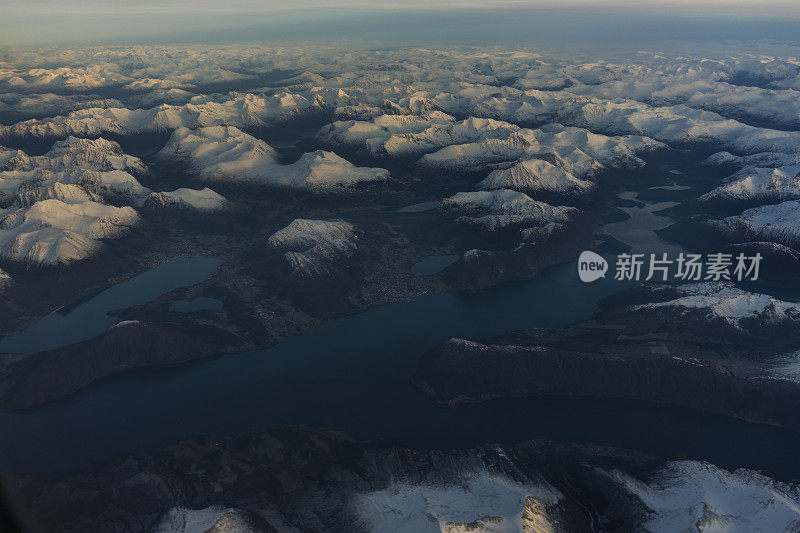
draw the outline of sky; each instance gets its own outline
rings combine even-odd
[[[375,0],[369,1],[317,0],[0,0],[0,47],[7,48],[61,45],[103,44],[200,43],[314,41],[357,41],[392,44],[497,44],[546,42],[565,46],[597,42],[626,46],[635,41],[718,39],[767,39],[792,40],[800,17],[800,0],[479,0]]]
[[[348,10],[422,10],[478,8],[573,7],[621,7],[641,9],[657,8],[698,10],[711,9],[762,11],[766,9],[796,9],[797,0],[575,0],[374,0],[367,1],[339,0],[255,0],[36,0],[17,1],[4,0],[1,4],[4,13],[36,14],[49,13],[76,14],[174,13],[220,12],[279,12],[315,9]]]

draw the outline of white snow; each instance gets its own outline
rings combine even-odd
[[[524,224],[539,226],[544,226],[552,222],[568,222],[579,211],[575,208],[553,206],[544,202],[536,201],[532,199],[524,193],[505,189],[488,191],[460,192],[451,197],[442,200],[442,209],[460,214],[459,220],[480,226],[486,230],[492,230],[511,225]]]
[[[86,172],[77,180],[77,184],[86,190],[97,194],[108,200],[123,202],[136,206],[140,206],[150,194],[151,190],[141,185],[137,179],[128,173],[120,170],[115,170],[108,172]]]
[[[792,352],[794,353],[785,354],[768,363],[770,365],[765,365],[766,371],[764,377],[789,381],[800,384],[800,352]]]
[[[800,197],[800,163],[789,166],[774,168],[747,167],[728,178],[729,183],[711,191],[700,197],[700,201],[721,198],[741,200],[764,199],[783,199]]]
[[[9,111],[33,117],[42,117],[63,114],[79,109],[92,108],[124,107],[121,101],[110,98],[102,98],[95,95],[76,94],[60,95],[49,93],[34,94],[0,93],[0,112]]]
[[[791,154],[775,152],[764,152],[741,156],[737,156],[725,151],[718,152],[706,159],[705,164],[712,165],[720,165],[729,164],[744,167],[778,167],[789,166],[800,163],[800,154]]]
[[[214,126],[192,130],[180,128],[175,131],[167,144],[159,153],[161,157],[185,159],[206,179],[221,180],[250,181],[267,185],[303,188],[315,191],[327,191],[349,187],[359,182],[385,180],[390,176],[385,169],[357,167],[332,152],[320,151],[303,154],[297,162],[287,165],[278,164],[276,151],[266,143],[231,126]]]
[[[66,140],[55,142],[49,152],[39,156],[29,156],[21,151],[0,149],[0,256],[12,260],[35,264],[66,264],[89,257],[101,249],[103,240],[121,237],[141,220],[131,206],[141,206],[150,191],[128,172],[143,174],[148,170],[139,158],[125,154],[117,143],[100,138],[95,140],[70,137]],[[106,200],[129,205],[122,207],[105,206]]]
[[[509,91],[501,97],[479,98],[471,105],[480,107],[482,113],[513,122],[558,121],[569,125],[612,134],[638,134],[669,143],[711,142],[749,153],[769,151],[795,153],[800,145],[800,132],[775,130],[750,126],[709,111],[691,108],[685,105],[663,106],[652,106],[635,100],[618,98],[612,99],[579,96],[565,91],[557,92],[529,90],[525,91]],[[452,111],[445,104],[444,111]]]
[[[387,180],[390,172],[381,168],[357,167],[333,152],[319,150],[312,153],[306,153],[296,162],[279,171],[283,176],[280,182],[295,185],[301,183],[307,188],[313,190],[328,190],[351,186],[360,182]]]
[[[726,76],[713,72],[703,73],[700,69],[686,72],[665,74],[635,72],[632,76],[623,74],[624,79],[608,81],[600,84],[576,85],[567,88],[566,92],[605,98],[634,98],[657,105],[682,104],[693,108],[709,110],[728,116],[740,116],[763,121],[768,121],[786,126],[798,126],[800,114],[800,93],[792,90],[777,90],[731,84],[718,78]]]
[[[0,171],[7,172],[23,172],[38,169],[56,172],[78,169],[100,171],[124,170],[142,173],[146,171],[144,163],[138,158],[125,154],[118,143],[100,138],[94,140],[70,137],[62,141],[56,141],[48,152],[40,156],[29,156],[20,150],[8,150],[0,147]]]
[[[148,202],[162,206],[177,206],[175,207],[194,209],[200,211],[216,211],[225,208],[226,204],[226,199],[221,195],[208,188],[197,190],[186,188],[180,188],[175,191],[152,193],[148,199]]]
[[[540,191],[570,194],[580,194],[591,190],[596,186],[591,182],[580,180],[570,173],[546,161],[538,159],[530,159],[522,161],[507,169],[493,171],[489,176],[478,184],[478,188],[483,190],[504,189],[535,193]]]
[[[79,90],[94,89],[110,85],[117,85],[129,81],[129,77],[119,72],[117,66],[107,65],[76,66],[51,68],[33,68],[20,72],[6,81],[16,89],[73,89]]]
[[[327,271],[326,263],[333,259],[350,256],[355,251],[357,238],[354,226],[347,222],[340,220],[327,221],[323,220],[295,219],[286,227],[276,232],[269,237],[268,244],[272,248],[285,251],[284,257],[294,271],[312,277],[316,276]]]
[[[202,509],[194,509],[183,507],[173,507],[164,514],[155,530],[158,533],[206,533],[216,525],[219,531],[227,531],[239,533],[256,533],[262,529],[253,525],[246,515],[237,509],[213,505]]]
[[[772,321],[782,321],[800,312],[800,304],[782,301],[768,295],[744,291],[725,283],[693,283],[679,286],[678,291],[685,296],[670,301],[644,304],[632,307],[633,310],[672,307],[691,309],[707,309],[710,316],[721,318],[732,324],[737,325],[742,318],[762,318]]]
[[[129,83],[122,87],[123,89],[131,91],[147,91],[160,90],[179,89],[192,88],[193,84],[172,80],[153,78],[142,78]]]
[[[605,166],[623,168],[635,168],[645,165],[636,153],[663,148],[662,144],[646,137],[636,136],[611,137],[594,133],[582,128],[568,127],[553,123],[534,130],[521,128],[502,122],[490,121],[494,128],[488,131],[476,128],[476,140],[464,143],[450,142],[435,152],[425,154],[420,160],[421,165],[437,168],[472,170],[481,169],[491,163],[530,158],[551,160],[559,167],[581,178],[590,177]],[[476,121],[480,119],[467,119]]]
[[[45,190],[58,184],[62,185],[119,180],[119,176],[130,172],[145,173],[146,169],[143,162],[138,158],[125,154],[117,143],[103,139],[90,140],[71,137],[63,141],[56,142],[46,154],[39,156],[29,156],[21,151],[0,150],[0,206],[7,206],[16,199],[24,203],[36,198],[39,194],[38,190]],[[94,192],[101,193],[101,190],[93,191],[91,187],[85,188],[87,194]],[[51,197],[61,197],[56,194],[51,190]]]
[[[29,207],[42,200],[51,199],[56,199],[69,204],[75,204],[90,201],[100,201],[99,197],[77,185],[67,183],[55,182],[50,185],[44,185],[39,188],[23,190],[17,193],[15,200],[15,204],[20,207],[25,208]]]
[[[468,169],[481,168],[491,162],[546,156],[556,161],[561,168],[582,177],[589,176],[606,165],[623,167],[640,166],[644,163],[636,156],[636,152],[664,147],[654,140],[636,136],[609,137],[592,133],[584,129],[551,124],[532,130],[505,121],[472,117],[456,122],[450,117],[435,117],[431,114],[426,117],[398,115],[383,115],[370,121],[338,121],[322,129],[318,135],[325,142],[353,147],[363,147],[373,154],[395,157],[423,157],[420,161],[424,166]]]
[[[90,201],[73,204],[68,204],[56,199],[48,199],[37,202],[29,208],[18,210],[0,219],[0,255],[8,259],[36,264],[68,263],[85,258],[95,253],[101,248],[103,239],[120,237],[139,222],[139,215],[130,207],[117,208]]]
[[[101,138],[95,140],[72,137],[65,140],[55,142],[51,149],[43,156],[36,156],[32,158],[36,166],[53,170],[69,169],[74,167],[90,170],[104,171],[117,170],[131,170],[137,172],[145,172],[145,165],[140,159],[124,153],[118,143]]]
[[[522,485],[504,477],[483,472],[463,473],[459,484],[425,485],[414,485],[397,482],[384,490],[360,495],[355,499],[354,506],[369,531],[402,533],[447,532],[453,533],[472,530],[465,525],[485,517],[494,517],[483,521],[483,527],[479,531],[503,533],[518,532],[535,525],[546,529],[532,529],[545,532],[554,525],[547,517],[545,507],[556,504],[562,496],[554,488],[543,482],[538,485]],[[538,516],[522,517],[527,504],[530,510],[539,510]]]
[[[387,141],[395,134],[402,135],[422,132],[429,129],[433,124],[447,125],[456,121],[451,116],[439,113],[426,116],[408,115],[389,115],[383,114],[375,117],[368,121],[349,120],[345,121],[336,121],[322,128],[318,133],[318,138],[327,143],[352,147],[364,147],[375,153],[391,153],[395,155],[401,155],[394,151],[390,152],[386,147]]]
[[[796,53],[770,46],[772,55],[745,49],[718,53],[713,58],[682,54],[640,52],[611,60],[546,57],[532,50],[477,48],[346,50],[333,46],[168,46],[68,48],[56,50],[17,50],[0,62],[0,113],[15,117],[37,117],[0,127],[0,136],[53,137],[175,133],[163,155],[187,159],[202,177],[246,181],[323,191],[346,189],[357,183],[388,179],[387,170],[356,167],[330,151],[306,153],[295,164],[279,165],[274,149],[241,131],[280,127],[284,122],[332,115],[340,119],[322,128],[315,138],[327,144],[361,150],[361,155],[390,158],[409,157],[428,170],[493,172],[479,187],[522,192],[586,192],[598,170],[641,166],[644,151],[704,143],[724,150],[707,161],[749,168],[715,192],[737,198],[794,197],[800,187],[791,166],[800,164],[799,65]],[[72,205],[91,202],[139,207],[153,193],[138,182],[144,165],[111,142],[69,138],[42,157],[0,148],[0,217],[48,198]],[[763,207],[763,212],[720,222],[723,227],[769,239],[798,238],[798,228],[791,212],[777,213]],[[191,93],[182,89],[246,79],[281,70],[302,74],[249,92]],[[484,213],[486,226],[499,226],[520,220],[522,213],[503,208],[497,213]],[[117,100],[83,91],[101,93],[124,88]],[[750,124],[775,124],[775,129]]]
[[[167,46],[18,51],[0,65],[0,90],[25,92],[120,87],[143,92],[155,103],[170,101],[169,92],[186,86],[254,78],[254,73],[280,69],[304,72],[283,86],[254,89],[252,93],[199,94],[178,105],[160,104],[142,109],[111,106],[101,98],[93,108],[77,100],[48,107],[71,112],[0,127],[0,134],[66,137],[70,135],[94,136],[109,132],[123,134],[225,125],[243,128],[266,126],[335,110],[339,117],[359,117],[367,120],[345,121],[321,132],[321,138],[399,153],[415,145],[436,149],[455,144],[478,142],[435,131],[430,145],[421,129],[454,124],[453,116],[495,120],[518,124],[557,122],[610,135],[639,135],[670,143],[712,142],[742,153],[775,152],[790,154],[798,151],[800,132],[751,126],[745,123],[752,120],[797,130],[800,86],[796,53],[767,57],[742,49],[714,59],[661,53],[637,53],[618,61],[583,61],[572,58],[545,58],[531,50],[397,48],[390,51],[351,50],[313,45],[288,47],[268,46]],[[769,82],[767,88],[733,82],[736,76]],[[502,84],[504,79],[515,79],[513,88]],[[13,99],[1,105],[12,107],[20,105]],[[136,58],[147,56],[146,67]]]
[[[647,484],[621,471],[611,471],[608,475],[644,504],[649,513],[642,525],[642,530],[657,533],[671,533],[679,531],[692,531],[738,533],[792,531],[800,527],[800,490],[797,485],[791,485],[778,482],[756,472],[742,469],[730,472],[706,463],[695,461],[678,461],[669,463]]]
[[[172,130],[183,127],[198,128],[209,126],[230,125],[239,127],[260,126],[286,119],[319,112],[327,105],[323,98],[312,95],[306,96],[299,94],[279,93],[268,97],[252,94],[208,95],[198,95],[191,98],[188,103],[181,105],[160,104],[155,107],[143,109],[130,109],[125,107],[87,108],[42,120],[33,119],[6,126],[0,126],[0,135],[10,135],[44,137],[66,137],[70,135],[96,136],[108,133],[127,135]]]
[[[749,209],[736,216],[729,217],[719,220],[712,220],[708,223],[724,232],[736,235],[743,234],[748,237],[768,241],[778,241],[797,242],[800,238],[800,201],[793,200],[774,205],[767,205]]]

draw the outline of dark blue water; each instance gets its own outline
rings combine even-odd
[[[426,276],[435,274],[459,260],[460,256],[454,255],[443,255],[439,256],[430,256],[424,260],[417,263],[412,266],[411,271],[415,276]]]
[[[55,311],[21,333],[0,339],[0,353],[11,353],[30,354],[67,345],[89,339],[102,333],[120,319],[108,314],[109,312],[144,304],[178,287],[194,285],[210,277],[224,261],[218,259],[205,257],[179,258],[160,265],[140,275],[111,287],[65,313]]]
[[[659,239],[654,231],[668,227],[675,219],[656,214],[660,211],[675,206],[677,202],[665,202],[651,203],[638,200],[638,192],[628,191],[619,195],[623,199],[637,201],[643,203],[643,207],[620,207],[629,216],[628,220],[608,224],[603,227],[606,232],[622,242],[631,245],[631,253],[667,253],[669,257],[676,257],[680,253],[685,251],[681,246]]]
[[[211,298],[202,297],[190,300],[179,300],[172,303],[168,310],[183,313],[189,313],[204,310],[220,310],[223,306],[223,302],[217,299]]]
[[[668,457],[703,459],[727,468],[748,467],[762,470],[779,479],[800,478],[800,434],[682,408],[628,401],[556,397],[500,400],[448,409],[435,406],[408,384],[422,353],[451,337],[482,338],[520,329],[563,326],[590,317],[599,299],[630,286],[609,278],[585,285],[579,281],[575,262],[546,271],[533,281],[505,284],[471,294],[434,293],[326,322],[300,336],[288,338],[269,349],[231,355],[178,366],[136,370],[98,382],[72,397],[25,412],[0,413],[0,469],[43,471],[72,469],[126,452],[166,447],[184,438],[202,434],[222,436],[296,423],[347,431],[356,438],[441,448],[542,438],[628,447]],[[135,279],[164,288],[192,282],[180,276],[175,280],[172,269],[160,267]],[[104,293],[122,295],[100,307],[105,310],[126,307],[132,299],[128,291],[116,292],[113,287]],[[613,228],[623,233],[639,223],[633,216],[628,223]],[[639,236],[659,245],[658,235],[649,230]],[[98,311],[93,319],[105,320]]]
[[[588,285],[578,281],[575,263],[553,269],[534,281],[507,284],[469,295],[442,293],[430,294],[344,318],[328,321],[300,336],[288,338],[272,348],[168,368],[141,370],[103,380],[73,397],[26,412],[0,414],[0,455],[3,467],[16,470],[66,470],[135,450],[162,448],[186,437],[202,434],[229,435],[294,423],[344,430],[358,438],[430,447],[446,447],[547,438],[625,446],[673,457],[701,458],[730,468],[742,466],[763,469],[779,477],[793,476],[800,472],[796,450],[800,448],[800,436],[790,432],[689,410],[634,402],[572,398],[545,398],[496,401],[450,409],[436,407],[408,385],[420,355],[427,349],[453,336],[482,337],[517,329],[566,325],[589,316],[600,298],[626,287],[619,282],[602,280]]]
[[[623,288],[617,281],[584,285],[578,280],[574,265],[564,265],[531,282],[505,285],[470,295],[444,293],[426,294],[410,301],[388,305],[345,318],[330,320],[300,336],[288,338],[270,349],[222,357],[183,366],[140,371],[103,381],[70,398],[27,412],[0,414],[0,454],[10,466],[43,469],[69,467],[135,449],[159,447],[196,434],[230,434],[262,429],[278,424],[299,422],[348,430],[361,437],[437,441],[437,435],[459,416],[435,407],[408,385],[419,357],[425,350],[453,336],[480,337],[523,328],[566,325],[591,315],[597,299]]]

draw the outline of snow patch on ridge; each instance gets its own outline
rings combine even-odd
[[[713,190],[699,198],[701,201],[713,199],[731,199],[740,200],[763,199],[783,199],[800,197],[800,164],[777,168],[768,168],[748,167],[738,172],[729,178],[729,183]]]
[[[739,215],[725,218],[720,220],[712,220],[707,223],[723,232],[734,236],[743,235],[747,237],[768,241],[786,242],[793,243],[800,241],[800,201],[793,200],[778,204],[761,206],[746,210]]]
[[[439,533],[444,532],[452,533],[469,531],[500,532],[522,531],[535,525],[542,527],[539,531],[549,531],[554,525],[547,513],[547,506],[556,505],[563,496],[545,481],[538,485],[522,485],[507,478],[487,473],[464,473],[461,484],[427,485],[418,485],[396,482],[383,490],[359,495],[354,500],[354,509],[370,531],[406,531]]]
[[[237,509],[214,505],[201,509],[192,509],[184,507],[173,507],[164,514],[155,530],[158,533],[224,533],[228,532],[245,533],[256,533],[264,531],[263,527],[255,522],[250,513]]]
[[[724,283],[696,283],[679,286],[678,290],[683,296],[677,299],[665,302],[650,303],[634,306],[631,310],[671,307],[690,309],[708,309],[709,316],[723,319],[731,324],[736,325],[744,318],[761,318],[771,321],[783,321],[800,315],[800,304],[782,301],[765,294],[747,292]]]
[[[618,470],[607,474],[641,502],[649,513],[642,525],[643,529],[654,533],[697,530],[706,531],[746,532],[759,531],[791,531],[800,526],[800,490],[798,486],[778,482],[756,472],[742,469],[730,472],[700,461],[670,461],[648,484]]]
[[[741,156],[737,156],[728,152],[722,151],[709,156],[704,163],[708,165],[736,165],[742,167],[778,167],[789,166],[800,163],[800,154],[791,154],[776,152],[764,152]]]
[[[185,188],[180,188],[176,190],[167,192],[152,193],[148,199],[149,204],[163,207],[172,206],[210,212],[220,210],[224,208],[226,204],[226,199],[221,195],[208,188],[197,190]]]

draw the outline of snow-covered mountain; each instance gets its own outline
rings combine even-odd
[[[0,254],[8,259],[35,264],[47,264],[68,263],[85,258],[98,252],[104,239],[117,238],[139,223],[139,214],[130,207],[117,208],[92,201],[69,203],[56,199],[47,199],[36,202],[32,206],[14,211],[0,218]]]
[[[783,90],[733,84],[724,80],[728,74],[706,68],[667,74],[661,74],[655,71],[623,73],[621,78],[597,84],[578,84],[568,87],[566,91],[577,94],[611,99],[616,98],[633,98],[655,105],[672,105],[681,104],[693,108],[716,112],[724,116],[739,117],[752,121],[765,121],[789,128],[800,126],[800,93],[791,89]]]
[[[49,151],[39,156],[30,156],[23,151],[0,148],[0,256],[9,260],[42,265],[68,264],[91,256],[100,251],[104,240],[120,238],[140,223],[141,217],[134,208],[140,207],[154,194],[152,201],[164,206],[195,207],[204,211],[221,207],[222,197],[209,189],[198,191],[183,189],[169,193],[153,193],[135,178],[148,172],[141,159],[125,154],[118,143],[101,138],[92,140],[70,137],[65,140],[55,142]]]
[[[106,107],[84,108],[46,119],[33,119],[6,126],[0,126],[0,137],[9,135],[38,137],[97,136],[109,133],[127,135],[174,130],[183,127],[196,128],[223,125],[242,127],[263,126],[284,120],[297,118],[322,112],[328,104],[320,97],[286,93],[266,97],[259,95],[234,93],[229,95],[196,95],[183,105],[162,104],[149,108]]]
[[[42,156],[29,156],[20,150],[11,150],[3,149],[0,153],[0,171],[29,171],[36,168],[57,171],[79,169],[100,171],[125,170],[136,172],[145,172],[144,163],[138,158],[125,154],[118,143],[101,138],[93,140],[74,137],[69,137],[65,140],[55,142],[50,150]]]
[[[568,194],[580,194],[590,191],[596,187],[594,183],[576,178],[573,174],[543,159],[528,159],[520,162],[507,169],[494,170],[489,176],[478,184],[478,188],[486,190],[503,189],[509,189],[534,194],[538,192],[550,192]]]
[[[327,265],[334,259],[348,257],[356,250],[357,235],[354,226],[348,222],[341,220],[323,220],[295,219],[286,227],[272,234],[268,239],[268,245],[274,249],[284,252],[284,257],[295,273],[301,274],[309,277],[315,277],[328,271]]]
[[[195,87],[190,83],[173,80],[154,78],[142,78],[131,82],[123,86],[122,88],[129,91],[142,92],[158,90],[183,89]]]
[[[112,174],[111,180],[129,180],[137,186],[139,182],[127,172],[145,173],[146,169],[142,161],[123,152],[118,144],[104,139],[91,140],[71,137],[63,141],[56,142],[48,152],[40,156],[29,156],[22,151],[0,150],[0,255],[11,260],[35,264],[63,264],[86,258],[100,250],[104,239],[118,238],[140,222],[139,215],[130,207],[116,207],[105,204],[101,193],[105,192],[102,187],[81,186],[102,183],[105,175]]]
[[[187,209],[192,209],[200,211],[217,211],[225,208],[227,202],[225,198],[221,195],[208,188],[197,190],[185,188],[179,188],[179,190],[151,193],[147,199],[147,204],[151,206],[166,207],[172,206]]]
[[[240,81],[285,67],[299,73],[278,87],[258,87],[250,93],[197,94],[181,105],[156,105],[143,109],[124,107],[88,107],[44,120],[26,121],[0,128],[0,134],[66,137],[71,134],[98,135],[107,132],[122,134],[222,125],[241,127],[265,126],[322,113],[361,113],[368,120],[386,114],[407,114],[425,118],[429,125],[455,116],[496,119],[518,124],[556,122],[589,129],[596,133],[645,135],[668,143],[712,142],[743,152],[796,152],[797,132],[748,125],[748,121],[773,122],[785,128],[797,126],[797,65],[790,57],[772,57],[767,62],[753,53],[716,59],[643,53],[624,62],[592,61],[586,63],[562,58],[545,59],[531,50],[507,55],[483,51],[400,49],[390,52],[361,51],[344,54],[334,48],[292,49],[253,46],[247,49],[222,48],[211,51],[177,47],[149,50],[144,69],[139,50],[69,51],[62,59],[69,67],[50,67],[60,56],[43,57],[35,52],[20,54],[0,72],[0,88],[29,91],[68,87],[84,90],[105,87],[121,87],[146,95],[211,83]],[[421,122],[406,131],[394,131],[395,125],[383,118],[369,124],[336,124],[329,133],[340,142],[418,132]],[[769,82],[767,88],[735,83],[736,76]]]
[[[71,137],[63,141],[56,142],[48,152],[40,156],[29,156],[21,150],[0,149],[0,207],[7,207],[16,200],[25,204],[43,194],[47,197],[63,197],[59,192],[77,191],[77,187],[66,189],[64,185],[97,183],[97,190],[92,190],[91,186],[86,188],[86,195],[93,193],[102,194],[108,188],[98,184],[105,182],[111,183],[126,182],[128,188],[134,191],[141,191],[141,184],[129,173],[142,174],[146,172],[144,164],[140,159],[123,153],[121,148],[117,143],[100,138],[93,140]]]
[[[472,449],[432,450],[352,441],[348,437],[301,428],[227,438],[196,438],[159,452],[143,452],[62,476],[58,481],[44,476],[25,476],[19,483],[51,524],[57,521],[68,531],[82,531],[110,521],[135,529],[189,533],[214,532],[331,531],[421,533],[501,533],[612,530],[653,532],[693,531],[793,531],[800,519],[800,487],[748,469],[727,470],[706,462],[693,460],[667,461],[629,450],[591,445],[530,441],[515,445],[487,445]],[[106,482],[136,490],[113,491],[99,511],[76,513],[75,501],[85,505],[101,496]],[[63,503],[64,493],[69,494],[72,507]],[[219,468],[229,475],[219,477]]]
[[[773,168],[747,167],[728,178],[728,183],[711,191],[700,197],[700,200],[722,199],[749,200],[759,199],[766,200],[782,200],[800,198],[800,163],[789,166]]]
[[[329,191],[346,188],[360,182],[384,180],[389,177],[388,171],[378,168],[357,167],[334,153],[320,150],[303,154],[295,163],[284,165],[279,164],[275,150],[263,141],[251,136],[232,126],[215,126],[193,130],[181,127],[173,133],[169,141],[159,154],[161,158],[184,159],[205,179],[216,180],[246,181],[265,185],[302,188],[314,191]]]
[[[324,127],[318,132],[317,137],[328,144],[345,146],[353,148],[364,148],[375,154],[385,153],[395,155],[404,155],[394,147],[396,142],[386,144],[395,135],[403,135],[420,133],[430,129],[434,125],[448,126],[455,123],[455,118],[441,112],[435,111],[424,116],[400,114],[382,114],[374,117],[370,120],[358,120],[336,121]]]
[[[648,479],[619,470],[595,469],[597,474],[605,477],[609,485],[605,491],[617,491],[634,504],[643,517],[636,530],[651,532],[699,531],[789,531],[800,521],[797,504],[800,499],[800,490],[796,485],[778,482],[756,472],[747,470],[728,471],[701,461],[674,461],[667,463]],[[467,533],[539,532],[559,531],[560,517],[557,511],[558,503],[567,496],[545,482],[540,485],[523,485],[510,479],[484,472],[466,472],[461,484],[396,484],[380,491],[359,495],[355,505],[370,531],[389,531]]]
[[[459,533],[474,532],[497,533],[519,531],[549,531],[558,521],[556,509],[564,495],[543,480],[540,484],[524,484],[501,475],[494,475],[489,471],[464,472],[461,484],[428,484],[394,483],[380,491],[356,495],[354,506],[369,531],[402,531],[426,533]]]
[[[645,165],[636,153],[665,148],[662,144],[646,137],[632,136],[612,137],[594,134],[582,128],[566,127],[559,124],[551,124],[535,130],[518,129],[506,137],[487,137],[475,142],[448,145],[432,153],[424,154],[419,163],[427,167],[472,170],[481,169],[492,163],[518,159],[537,158],[549,160],[565,170],[581,178],[589,177],[606,166],[614,168],[635,168]]]
[[[679,286],[677,289],[682,296],[676,299],[664,302],[641,304],[633,309],[651,309],[668,307],[675,308],[707,310],[710,317],[722,319],[733,325],[737,325],[741,320],[746,318],[763,320],[774,323],[790,320],[800,316],[800,303],[787,302],[779,300],[769,295],[744,291],[726,283],[693,283]]]
[[[54,68],[34,68],[23,71],[13,72],[5,72],[6,76],[0,77],[0,87],[5,85],[7,89],[20,90],[36,89],[41,90],[66,89],[87,90],[129,82],[131,78],[110,65],[93,65],[79,67],[65,66]]]
[[[744,236],[749,239],[753,239],[791,244],[800,242],[800,202],[795,200],[773,205],[766,205],[746,210],[737,216],[733,216],[718,220],[711,220],[707,223],[721,231],[734,237]]]
[[[800,154],[794,153],[763,152],[742,156],[738,156],[725,151],[721,151],[711,155],[706,159],[705,164],[712,165],[735,165],[741,167],[778,167],[789,166],[800,163]]]
[[[551,124],[538,129],[526,129],[505,121],[472,117],[458,122],[446,115],[432,113],[424,117],[401,115],[382,115],[369,121],[336,122],[321,130],[318,136],[326,143],[363,148],[373,155],[409,158],[422,157],[419,162],[428,167],[478,169],[490,163],[535,157],[555,160],[561,168],[580,177],[588,177],[605,165],[612,167],[636,167],[644,164],[636,153],[665,148],[661,143],[639,136],[611,137],[595,134],[584,129]]]
[[[37,118],[50,116],[63,115],[75,110],[89,108],[125,107],[123,103],[119,100],[111,98],[105,98],[98,95],[88,94],[56,94],[47,92],[43,93],[12,93],[0,93],[0,114],[8,113],[14,116],[24,116]]]
[[[83,172],[75,182],[85,190],[98,195],[109,201],[124,203],[135,206],[142,205],[150,194],[151,190],[143,186],[135,177],[128,173],[120,170],[115,170],[107,172]]]
[[[216,506],[211,506],[203,509],[194,509],[183,507],[175,507],[166,512],[154,531],[158,533],[262,533],[271,529],[268,525],[258,514],[239,509]]]
[[[441,208],[447,212],[451,212],[457,215],[459,220],[468,223],[477,225],[488,231],[513,225],[544,226],[551,223],[564,223],[570,221],[579,210],[571,207],[559,207],[531,199],[526,193],[504,189],[490,191],[460,192],[448,198],[443,199]]]
[[[656,532],[690,531],[729,531],[734,532],[761,531],[789,531],[800,523],[800,511],[797,505],[800,500],[800,488],[795,484],[777,482],[757,472],[741,469],[730,472],[710,464],[698,461],[674,461],[668,463],[648,480],[639,479],[634,475],[612,470],[606,474],[642,506],[647,516],[639,526],[643,531]]]
[[[577,96],[569,93],[532,90],[516,91],[504,89],[502,96],[488,98],[472,98],[468,106],[476,116],[491,117],[515,123],[537,122],[541,121],[558,122],[612,135],[642,135],[667,143],[684,144],[709,142],[748,153],[771,151],[787,153],[796,153],[800,134],[794,131],[774,130],[752,126],[730,119],[725,118],[716,113],[691,108],[684,105],[666,106],[651,106],[639,101],[627,99],[607,99]],[[442,109],[451,113],[457,112],[466,102],[441,102]]]

